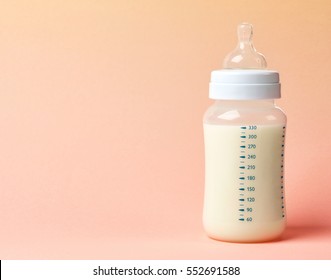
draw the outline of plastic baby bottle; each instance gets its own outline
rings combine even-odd
[[[203,218],[204,228],[209,237],[219,240],[233,242],[262,242],[278,238],[285,229],[284,174],[284,146],[286,122],[286,117],[282,110],[274,105],[274,99],[280,98],[279,72],[265,69],[267,64],[264,56],[256,51],[252,43],[252,25],[245,23],[238,25],[238,47],[224,59],[224,69],[212,71],[208,97],[216,101],[205,113],[203,122],[204,126],[205,160],[205,188]]]

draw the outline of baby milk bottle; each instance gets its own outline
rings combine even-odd
[[[285,229],[284,174],[284,146],[286,123],[286,117],[282,110],[274,105],[274,99],[280,98],[279,72],[265,69],[267,64],[264,56],[256,51],[252,43],[252,25],[245,23],[238,25],[238,36],[239,40],[237,48],[224,59],[224,69],[213,71],[211,77],[209,97],[216,101],[205,113],[203,122],[204,128],[205,158],[205,188],[203,218],[204,228],[209,237],[223,241],[236,242],[261,242],[271,240],[279,237]]]

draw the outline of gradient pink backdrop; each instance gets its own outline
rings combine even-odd
[[[48,259],[200,258],[331,258],[330,120],[331,6],[329,1],[243,1],[192,1],[186,0],[96,1],[78,0],[38,1],[9,0],[0,2],[0,259]],[[280,70],[283,98],[277,102],[288,114],[288,127],[286,155],[286,196],[289,228],[283,241],[263,244],[229,244],[210,240],[204,235],[201,220],[204,174],[202,115],[211,102],[208,98],[208,85],[211,70],[220,68],[224,57],[236,45],[236,25],[243,21],[251,22],[255,28],[255,47],[266,56],[270,68]]]

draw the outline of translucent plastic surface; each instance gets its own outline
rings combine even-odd
[[[214,103],[207,111],[204,116],[205,168],[205,188],[203,222],[206,233],[212,238],[224,241],[237,242],[262,242],[278,238],[285,229],[286,219],[285,210],[283,169],[284,171],[284,147],[286,123],[286,115],[269,100],[253,100],[241,101],[219,100]]]
[[[222,100],[217,100],[213,105],[209,107],[204,116],[204,124],[225,125],[243,125],[252,124],[271,125],[286,124],[286,116],[282,110],[275,105],[273,100],[244,100],[240,101]]]
[[[264,69],[267,67],[267,63],[263,54],[257,52],[253,45],[252,39],[253,35],[253,26],[248,23],[243,23],[238,26],[238,44],[236,48],[232,52],[228,54],[224,61],[223,66],[226,69]]]

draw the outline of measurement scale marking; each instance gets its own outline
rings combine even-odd
[[[238,180],[244,181],[246,177],[245,175],[245,171],[246,167],[245,166],[245,162],[246,156],[241,154],[245,154],[246,152],[247,145],[246,144],[246,139],[249,137],[245,135],[245,131],[241,131],[240,140],[241,145],[239,145],[240,149],[240,153],[239,158],[240,158],[239,171],[240,169],[239,174],[241,175]],[[245,209],[245,204],[244,206],[245,199],[245,195],[244,190],[245,192],[244,182],[239,182],[240,187],[239,188],[240,193],[239,194],[239,221],[245,221],[244,215]],[[241,130],[245,130],[249,127],[245,126],[240,126]]]

